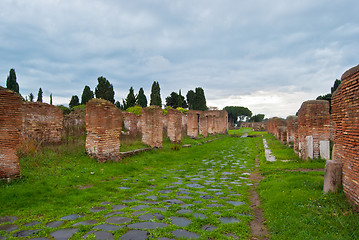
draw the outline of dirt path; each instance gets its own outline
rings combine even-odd
[[[254,213],[254,219],[250,222],[251,232],[252,235],[251,240],[262,240],[269,239],[269,235],[268,231],[263,223],[265,222],[262,209],[259,208],[260,204],[260,201],[258,193],[256,192],[256,188],[259,182],[264,178],[259,172],[258,168],[259,164],[259,160],[257,158],[256,160],[256,167],[255,169],[250,176],[250,181],[251,179],[254,183],[254,184],[250,191],[250,195],[251,207]]]

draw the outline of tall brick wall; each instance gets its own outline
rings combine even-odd
[[[139,118],[136,114],[128,112],[122,112],[123,116],[123,121],[124,129],[130,133],[128,134],[134,136],[138,134],[139,134],[138,124]]]
[[[147,107],[142,110],[141,121],[142,142],[152,147],[156,147],[160,148],[162,147],[163,133],[163,113],[161,108],[157,106],[149,106],[151,107]]]
[[[61,140],[63,128],[63,115],[62,111],[58,108],[52,105],[46,103],[36,102],[25,102],[22,106],[22,116],[23,120],[22,133],[22,138],[30,138],[40,142],[50,142],[59,143]]]
[[[188,136],[192,138],[198,138],[199,130],[199,118],[202,112],[200,111],[193,110],[189,110],[187,113],[187,136]]]
[[[303,103],[300,108],[298,114],[298,138],[299,142],[300,156],[305,159],[312,158],[317,158],[321,155],[320,153],[322,146],[327,145],[329,148],[330,127],[329,102],[324,100],[311,100]]]
[[[87,133],[86,138],[86,150],[89,155],[93,157],[97,158],[98,161],[103,162],[111,160],[114,161],[120,160],[119,154],[120,142],[120,136],[122,128],[122,114],[120,110],[113,104],[107,100],[99,99],[93,99],[88,101],[86,107],[86,129]]]
[[[293,146],[294,150],[297,151],[298,151],[299,146],[298,139],[298,117],[296,116],[288,116],[286,120],[287,132],[287,145],[289,146]]]
[[[199,134],[203,135],[205,137],[209,136],[208,135],[208,116],[206,116],[202,113],[199,118]]]
[[[333,160],[342,163],[343,167],[342,171],[343,175],[342,179],[344,192],[348,198],[356,207],[359,211],[359,65],[345,72],[342,76],[342,81],[339,87],[332,96],[332,117],[335,127],[334,147]]]
[[[274,117],[269,119],[267,125],[268,133],[270,133],[274,135],[278,140],[279,138],[279,132],[278,127],[282,126],[286,126],[285,120],[282,119],[277,117]]]
[[[181,143],[182,133],[182,119],[183,113],[178,110],[174,109],[169,109],[167,112],[166,117],[167,131],[167,135],[171,142],[174,143],[179,144]]]
[[[227,111],[223,110],[211,110],[203,112],[204,116],[207,116],[207,120],[208,132],[210,134],[226,134],[228,131],[228,115]]]
[[[17,148],[19,144],[20,140],[20,133],[22,126],[22,114],[21,110],[22,106],[22,101],[20,97],[15,93],[7,89],[0,87],[0,179],[9,179],[14,178],[20,176],[20,170],[17,153]]]
[[[285,126],[278,126],[277,130],[278,134],[278,140],[282,141],[281,142],[281,143],[286,145],[287,143],[287,127]]]

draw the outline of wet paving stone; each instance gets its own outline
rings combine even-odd
[[[97,223],[97,221],[95,220],[87,220],[85,221],[79,222],[72,225],[73,226],[82,226],[80,225],[86,226],[93,225]]]
[[[100,212],[108,209],[105,207],[94,207],[89,210],[90,211],[95,213]]]
[[[22,230],[17,232],[12,235],[14,237],[20,238],[21,237],[27,237],[33,235],[39,231],[41,231],[41,229],[37,229],[33,230]]]
[[[113,212],[106,214],[105,217],[108,217],[116,215],[121,215],[125,213],[122,211],[113,211]]]
[[[61,220],[76,220],[78,218],[85,217],[83,215],[75,214],[70,214],[72,215],[68,215],[61,218]]]
[[[47,223],[46,226],[52,228],[56,228],[62,225],[63,223],[63,221],[52,221],[54,222]]]
[[[195,239],[200,238],[200,235],[196,233],[191,232],[181,229],[176,230],[171,232],[176,238],[178,238]]]
[[[31,227],[42,223],[38,221],[34,221],[29,223],[24,224],[25,227]]]
[[[123,217],[118,217],[114,216],[116,217],[111,217],[105,220],[107,221],[104,222],[108,223],[117,224],[121,224],[129,222],[133,221],[132,220],[131,218]]]
[[[189,219],[182,217],[170,217],[170,220],[171,218],[173,224],[178,226],[181,227],[185,227],[192,223],[193,222]]]
[[[114,238],[113,234],[105,231],[93,231],[93,230],[89,232],[82,237],[85,239],[91,234],[94,234],[95,235],[95,239],[102,240],[110,240],[114,239]]]
[[[12,223],[17,220],[19,219],[15,216],[1,216],[0,219],[0,224],[5,223]]]
[[[120,226],[108,224],[100,224],[102,225],[98,225],[94,227],[93,228],[93,229],[97,229],[105,231],[117,231],[119,229],[124,227],[125,226]]]
[[[168,224],[164,223],[150,222],[141,222],[137,223],[129,224],[127,227],[134,229],[150,229],[163,228],[168,227]]]
[[[55,231],[50,234],[55,240],[63,240],[68,239],[74,234],[78,232],[78,229],[74,228],[76,229],[63,229]]]
[[[218,227],[211,225],[204,225],[201,229],[201,230],[208,231],[212,231],[216,229]]]
[[[186,184],[187,187],[194,188],[204,188],[204,186],[196,183],[191,183],[193,184]]]
[[[226,224],[230,223],[234,223],[241,222],[241,220],[234,217],[221,217],[220,220],[221,222]]]
[[[158,213],[147,213],[149,214],[145,214],[138,217],[141,220],[146,221],[150,220],[154,218],[158,220],[163,220],[164,218],[164,216],[162,214]]]
[[[146,199],[153,200],[155,200],[153,201],[157,200],[157,196],[151,195],[153,196],[147,196]]]
[[[153,209],[164,212],[168,210],[167,208],[163,207],[159,207],[157,208],[153,208]]]
[[[1,225],[0,227],[0,231],[3,231],[10,232],[14,231],[18,229],[18,226],[14,224],[10,224],[6,225]]]
[[[119,238],[119,240],[147,240],[148,238],[149,233],[145,231],[139,230],[130,230]]]

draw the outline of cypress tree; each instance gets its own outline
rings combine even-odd
[[[77,95],[73,95],[75,96],[72,96],[71,101],[70,99],[69,107],[72,108],[79,105],[79,99]]]
[[[6,84],[7,88],[19,94],[19,86],[16,80],[16,74],[14,69],[10,69],[9,76],[8,75]]]
[[[43,102],[43,98],[42,100],[43,95],[42,97],[43,92],[41,88],[39,88],[37,99],[37,102]]]
[[[154,81],[151,89],[151,96],[150,105],[156,105],[162,107],[162,103],[160,93],[160,87],[158,82]]]
[[[98,84],[96,88],[95,87],[95,92],[96,98],[101,98],[109,101],[113,103],[115,102],[114,97],[115,91],[114,93],[113,86],[107,79],[102,76],[98,78]]]
[[[193,90],[189,90],[187,93],[186,98],[187,96],[187,101],[188,107],[190,110],[194,109],[193,107],[195,99],[195,92]]]
[[[195,94],[194,105],[195,105],[193,109],[196,110],[200,110],[205,111],[209,108],[206,105],[206,101],[204,91],[201,87],[199,87],[195,89]]]
[[[85,105],[87,102],[93,98],[94,98],[94,94],[92,90],[91,90],[89,86],[86,85],[84,88],[81,98],[81,104]]]
[[[52,92],[50,95],[50,105],[53,105],[52,98]]]
[[[145,107],[147,107],[147,99],[144,93],[144,92],[143,88],[140,88],[137,98],[137,102],[136,103],[140,106],[144,108]]]
[[[136,98],[134,94],[134,90],[133,87],[130,87],[129,92],[126,99],[125,98],[126,105],[126,109],[130,107],[131,107],[135,106],[136,102]]]
[[[34,96],[31,92],[29,95],[29,101],[32,102],[33,102],[34,98]]]

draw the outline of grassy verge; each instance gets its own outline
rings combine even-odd
[[[290,162],[265,162],[263,154],[261,157],[260,171],[266,178],[260,182],[258,189],[268,227],[271,233],[271,239],[359,239],[359,228],[356,226],[359,221],[359,216],[352,208],[346,199],[342,191],[334,194],[323,194],[324,171],[296,171],[299,169],[313,169],[324,168],[325,162],[321,160],[304,161],[295,156],[293,150],[284,146],[271,135],[265,134],[264,136],[267,140],[270,147],[277,159],[293,160]]]

